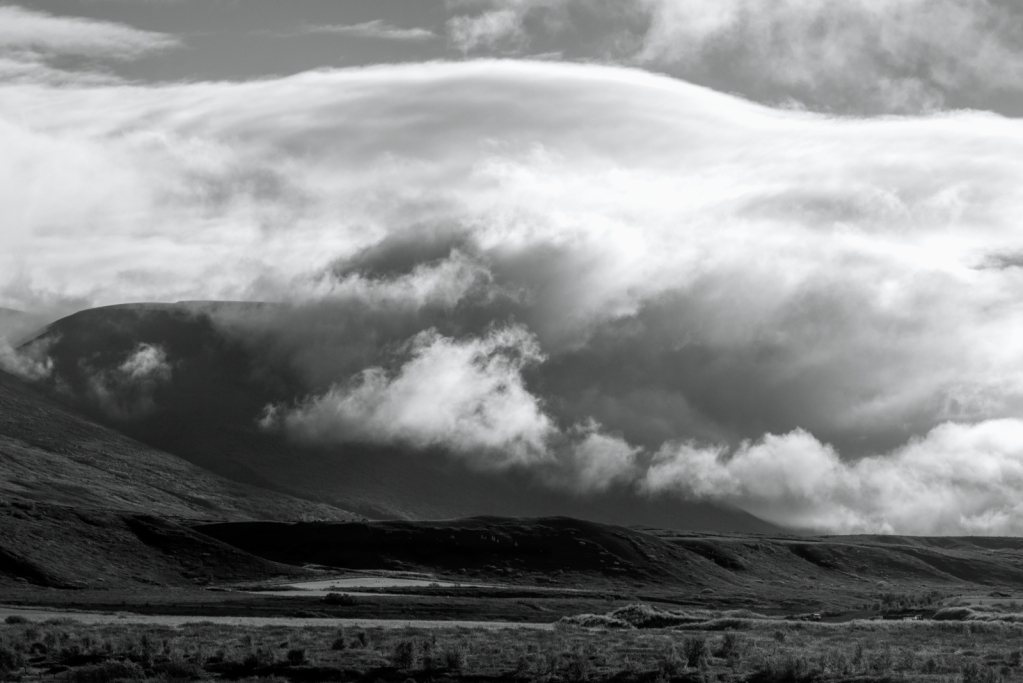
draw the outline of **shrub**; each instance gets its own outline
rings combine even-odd
[[[185,680],[193,680],[205,677],[205,672],[198,664],[186,661],[178,656],[155,663],[152,668],[152,672],[156,674],[168,679]]]
[[[118,680],[141,680],[145,678],[145,672],[139,664],[129,661],[110,661],[83,667],[71,671],[68,675],[68,683],[108,683]]]
[[[6,677],[23,666],[23,659],[21,654],[12,648],[1,642],[0,643],[0,678]]]
[[[784,657],[767,659],[750,674],[746,680],[750,683],[811,683],[821,678],[821,671],[812,665],[806,657],[789,655]]]
[[[417,658],[417,644],[415,640],[409,639],[404,639],[395,644],[391,656],[391,662],[394,667],[400,670],[410,670],[414,668]]]
[[[643,604],[634,604],[614,610],[608,616],[615,619],[624,621],[638,628],[660,628],[695,623],[703,620],[686,614],[665,611]]]
[[[658,671],[662,679],[669,679],[677,677],[683,673],[686,667],[686,662],[680,655],[675,645],[672,644],[662,652],[658,659]]]
[[[296,648],[288,650],[286,657],[288,664],[294,666],[304,665],[307,661],[306,654],[306,650]]]
[[[569,657],[565,672],[565,676],[566,680],[574,682],[580,682],[589,680],[593,667],[589,654],[583,647],[577,647],[572,652]]]
[[[324,598],[324,602],[329,605],[350,606],[357,604],[355,597],[351,595],[342,593],[329,593]]]
[[[460,646],[456,645],[445,650],[442,656],[445,667],[452,672],[462,671],[466,665],[467,657],[465,650]]]
[[[10,625],[26,624],[30,622],[26,617],[19,615],[10,615],[4,619],[4,623]]]
[[[624,629],[631,629],[635,628],[632,624],[623,619],[608,615],[583,614],[564,617],[558,622],[560,623],[589,628]]]
[[[725,659],[730,659],[738,655],[741,649],[742,643],[739,635],[733,632],[725,633],[717,649],[714,654],[718,657]]]
[[[961,672],[963,683],[998,683],[1002,677],[993,668],[979,664],[976,662],[970,662],[963,666]]]
[[[272,652],[258,648],[248,653],[242,662],[242,667],[251,670],[265,668],[271,666],[276,662]]]
[[[336,651],[343,650],[347,649],[347,643],[343,635],[336,638],[331,645],[331,649]]]
[[[976,613],[972,609],[965,607],[948,607],[938,610],[933,619],[939,621],[947,620],[950,621],[965,621],[976,617]]]
[[[699,636],[688,636],[683,641],[682,649],[686,664],[690,668],[705,667],[709,654],[709,650],[706,638]]]

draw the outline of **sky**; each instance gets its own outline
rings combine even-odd
[[[264,428],[316,443],[393,443],[433,457],[457,457],[494,474],[521,467],[567,495],[591,495],[610,488],[730,504],[792,528],[842,533],[1023,534],[1023,124],[1023,8],[1008,0],[459,0],[411,2],[311,0],[42,0],[0,6],[0,306],[27,314],[0,316],[0,332],[12,339],[28,325],[93,306],[125,302],[218,299],[280,302],[285,305],[221,322],[226,330],[272,335],[307,382],[308,395],[255,416]],[[173,359],[148,346],[123,362],[124,381],[171,381]],[[46,362],[5,347],[0,364],[29,378],[47,373]]]

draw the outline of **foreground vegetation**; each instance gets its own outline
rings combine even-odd
[[[66,620],[32,623],[13,617],[0,627],[0,677],[9,680],[53,679],[70,683],[106,683],[117,681],[253,680],[308,681],[504,680],[509,681],[748,681],[752,683],[870,680],[936,680],[967,683],[989,683],[1023,676],[1023,625],[1007,622],[905,621],[861,621],[833,624],[728,616],[655,627],[658,612],[636,606],[618,613],[622,628],[593,628],[562,622],[551,631],[448,628],[434,630],[306,627],[243,627],[198,623],[179,628],[117,625],[89,626]]]

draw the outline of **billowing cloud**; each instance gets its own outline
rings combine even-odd
[[[598,59],[637,64],[770,102],[799,101],[815,108],[843,112],[902,112],[941,108],[949,98],[959,106],[964,97],[990,96],[1004,90],[1018,92],[1023,72],[1023,12],[1011,3],[994,0],[632,0],[620,4],[584,0],[463,0],[449,4],[454,15],[448,22],[449,39],[454,47],[467,51],[544,52],[559,46],[573,59]]]
[[[798,528],[846,533],[959,534],[1023,535],[1023,506],[1018,493],[1023,483],[1023,420],[1007,419],[968,424],[945,423],[887,454],[845,463],[835,450],[801,429],[781,436],[768,435],[754,443],[746,442],[733,453],[691,444],[667,444],[656,455],[642,483],[645,490],[655,493],[666,491],[690,497],[736,503],[763,518]]]
[[[313,441],[330,440],[356,442],[401,443],[422,449],[439,446],[451,448],[470,457],[486,458],[489,465],[524,463],[545,458],[547,440],[553,428],[538,401],[523,385],[521,370],[526,365],[543,359],[537,342],[525,329],[512,327],[494,331],[486,337],[459,342],[439,336],[435,331],[422,332],[411,341],[410,358],[392,377],[381,367],[368,368],[346,386],[339,386],[292,409],[271,407],[263,421],[265,427],[283,426],[291,434]]]
[[[110,416],[121,419],[134,419],[150,413],[154,408],[154,395],[158,388],[172,379],[173,369],[163,348],[148,344],[140,344],[117,368],[92,371],[89,378],[89,390],[99,407]]]
[[[684,443],[714,444],[707,453],[741,453],[780,438],[799,463],[790,443],[816,442],[813,458],[838,479],[863,456],[896,463],[908,442],[938,450],[934,431],[949,421],[965,428],[1015,419],[1023,405],[1023,348],[1018,309],[1023,287],[1017,220],[1023,209],[1023,125],[979,111],[866,120],[770,108],[641,70],[597,66],[484,60],[319,72],[253,82],[81,87],[0,86],[0,227],[0,305],[31,309],[28,299],[112,303],[129,300],[256,299],[282,303],[219,322],[245,339],[261,339],[303,377],[311,401],[281,408],[277,419],[314,439],[360,438],[482,454],[496,463],[547,460],[541,476],[555,484],[589,490],[647,480],[648,461]],[[836,494],[819,505],[768,505],[769,495],[724,485],[701,492],[787,521],[821,528],[911,527],[906,516],[877,514],[868,496],[859,508]],[[425,390],[438,368],[449,368],[457,390],[427,406],[443,413],[434,422],[420,419]],[[515,331],[545,362],[513,365],[494,330]],[[514,399],[516,422],[484,429],[493,406]],[[1000,510],[997,494],[973,498]],[[979,534],[984,514],[968,513]]]
[[[0,370],[12,374],[29,381],[37,381],[49,377],[53,369],[52,359],[45,354],[45,347],[36,348],[29,352],[13,348],[6,338],[0,336]]]

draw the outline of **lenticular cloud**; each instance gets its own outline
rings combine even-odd
[[[771,109],[672,79],[611,67],[518,62],[469,62],[319,72],[257,82],[87,87],[0,86],[0,217],[6,249],[0,255],[0,305],[37,310],[42,302],[260,298],[289,304],[224,327],[271,336],[309,386],[306,402],[270,408],[265,423],[304,441],[370,441],[444,450],[490,469],[533,467],[543,481],[580,493],[627,486],[644,495],[677,495],[727,501],[775,521],[815,529],[992,533],[1019,528],[1023,514],[1008,502],[1017,454],[1014,421],[1023,407],[1023,333],[1017,307],[1023,293],[1023,243],[1015,229],[1023,208],[1023,125],[975,111],[909,118],[851,119]],[[961,472],[971,453],[987,464],[966,478]]]

